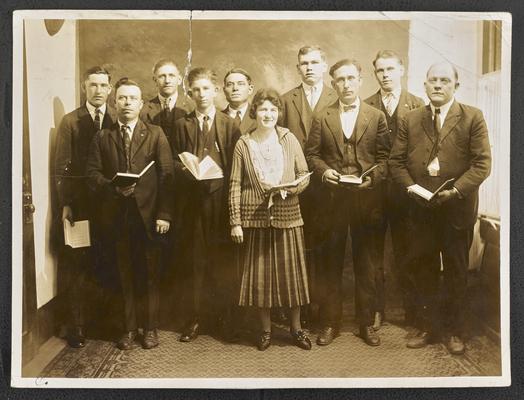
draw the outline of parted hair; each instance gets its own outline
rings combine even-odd
[[[278,108],[279,114],[281,114],[283,107],[282,101],[280,96],[278,92],[274,89],[270,88],[262,88],[257,91],[253,98],[253,100],[249,111],[249,115],[252,119],[256,119],[256,113],[257,109],[263,102],[267,100],[271,102],[275,106]]]
[[[208,79],[215,85],[217,85],[217,81],[218,81],[216,73],[212,70],[208,68],[201,67],[197,67],[190,70],[187,78],[190,87],[193,83],[193,82],[199,79]]]
[[[234,73],[237,73],[241,74],[245,76],[248,83],[249,84],[251,84],[251,77],[247,71],[242,68],[235,68],[231,69],[225,74],[224,79],[224,85],[226,84],[226,80],[228,76]]]
[[[374,61],[373,59],[373,64],[374,68],[376,65],[376,61],[381,58],[385,59],[388,58],[393,58],[397,60],[399,64],[399,65],[403,65],[403,61],[398,53],[392,50],[388,50],[386,49],[384,50],[379,50],[376,55]]]
[[[167,65],[171,65],[175,67],[180,74],[180,69],[179,67],[174,60],[170,59],[162,59],[158,61],[157,61],[153,67],[152,70],[153,75],[155,75],[158,70],[159,69],[164,66]]]
[[[320,53],[322,61],[326,61],[326,58],[325,53],[320,46],[316,45],[308,45],[300,48],[298,52],[298,58],[303,55],[307,54],[314,51],[318,51]]]
[[[140,86],[139,85],[136,81],[132,80],[127,77],[122,77],[116,82],[115,87],[115,94],[121,86],[135,86],[139,88],[141,90]]]
[[[103,74],[108,76],[108,82],[112,81],[111,80],[111,75],[108,70],[100,66],[93,66],[85,71],[83,75],[83,81],[87,80],[90,75],[97,74]]]
[[[348,59],[344,59],[340,60],[330,67],[329,71],[329,75],[333,78],[334,76],[334,72],[343,66],[351,66],[351,65],[355,66],[360,75],[362,69],[360,64],[357,60],[346,58]]]

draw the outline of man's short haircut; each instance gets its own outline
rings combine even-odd
[[[373,66],[376,67],[376,61],[380,58],[386,59],[387,58],[392,58],[396,59],[401,66],[403,65],[403,61],[398,53],[392,50],[386,50],[388,49],[384,50],[379,50],[376,55],[375,59],[373,61]]]
[[[100,66],[93,66],[85,71],[83,76],[83,80],[84,82],[88,79],[90,75],[97,74],[102,74],[107,75],[109,83],[111,80],[111,76],[108,70]]]
[[[320,46],[316,45],[308,45],[300,48],[298,52],[298,60],[302,56],[314,51],[318,51],[320,53],[322,61],[326,61],[326,57],[325,53]]]
[[[330,67],[329,71],[329,75],[333,78],[334,78],[334,74],[336,70],[337,70],[343,66],[349,66],[354,65],[357,70],[360,76],[361,72],[361,66],[359,62],[357,60],[353,59],[342,59]]]
[[[269,88],[264,88],[258,90],[254,96],[251,106],[249,110],[249,115],[252,119],[256,119],[256,114],[257,108],[267,100],[271,102],[274,106],[278,107],[279,115],[283,112],[283,106],[281,98],[279,94],[275,89]]]
[[[122,77],[116,82],[115,87],[115,94],[117,93],[118,89],[122,86],[135,86],[139,88],[141,92],[141,89],[138,83],[137,82],[126,77]]]
[[[249,84],[251,84],[252,81],[250,76],[248,72],[242,68],[233,68],[226,73],[224,77],[224,85],[226,84],[226,80],[228,76],[234,73],[238,73],[243,75],[245,76],[248,83]]]
[[[428,69],[426,74],[426,78],[427,78],[430,70],[435,66],[440,64],[444,64],[448,65],[452,68],[453,74],[454,72],[455,81],[458,82],[458,71],[454,64],[451,63],[446,61],[442,61],[444,62],[437,62],[432,64]]]
[[[152,70],[153,76],[155,76],[157,71],[162,67],[167,65],[171,65],[175,67],[180,74],[180,69],[179,67],[174,60],[170,59],[162,59],[158,61],[157,61]]]
[[[188,78],[188,82],[190,87],[193,83],[193,82],[199,79],[208,79],[215,85],[217,85],[217,76],[215,72],[210,69],[202,67],[196,67],[198,68],[194,68],[189,72],[187,80]]]

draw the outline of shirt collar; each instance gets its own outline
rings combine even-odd
[[[88,110],[88,111],[94,118],[95,114],[95,111],[97,107],[93,106],[92,104],[87,101],[86,102],[86,106]],[[105,115],[106,109],[106,103],[105,103],[101,106],[97,108],[102,112],[102,116]]]
[[[356,105],[356,108],[353,110],[350,111],[353,112],[358,113],[360,106],[360,100],[358,96],[355,101],[352,104]],[[343,104],[339,99],[339,109],[340,113],[345,113],[344,108],[345,104]],[[350,112],[349,110],[348,112]]]
[[[430,105],[432,113],[433,115],[435,112],[435,108],[439,108],[441,116],[444,117],[448,112],[455,99],[454,100],[454,96],[449,102],[439,107],[435,107],[430,101]]]
[[[178,93],[176,90],[175,93],[169,97],[167,98],[163,96],[159,93],[157,95],[162,106],[165,103],[166,99],[169,99],[169,108],[172,109],[175,105],[178,97]]]
[[[209,117],[211,122],[212,121],[213,121],[215,117],[216,111],[216,107],[214,106],[212,106],[210,110],[207,114]],[[195,110],[197,119],[201,122],[203,121],[203,118],[205,114],[202,113],[196,109]]]
[[[381,96],[383,99],[390,93],[394,95],[392,96],[396,99],[399,99],[401,94],[401,87],[390,92],[387,92],[382,89],[380,89]]]
[[[311,86],[303,82],[302,83],[303,88],[306,93],[310,93],[313,87],[315,87],[317,93],[321,93],[323,88],[323,81],[321,80],[315,85]]]
[[[230,117],[235,118],[236,116],[237,111],[240,111],[241,114],[240,115],[241,119],[243,119],[247,111],[249,105],[247,101],[243,106],[238,109],[233,109],[229,103],[227,107],[227,112]]]
[[[136,126],[138,122],[138,118],[134,120],[125,124],[126,125],[130,128],[131,134],[133,133]],[[124,123],[123,123],[119,120],[118,121],[120,131]]]

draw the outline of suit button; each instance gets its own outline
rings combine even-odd
[[[269,218],[271,221],[274,220],[274,216],[270,216],[270,218]]]

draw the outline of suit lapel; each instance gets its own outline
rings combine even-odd
[[[134,130],[132,139],[131,144],[131,150],[130,159],[132,160],[136,154],[143,144],[148,134],[148,130],[146,126],[139,120]]]
[[[332,134],[338,149],[341,155],[343,156],[343,133],[338,107],[338,101],[328,108],[326,118],[326,122]]]
[[[422,125],[425,132],[429,139],[433,142],[435,141],[433,130],[432,112],[430,106],[428,105],[423,115],[422,120]]]
[[[382,110],[382,98],[381,100],[380,89],[379,91],[369,98],[368,103],[369,101],[369,105],[379,110]]]
[[[455,100],[451,106],[449,110],[440,133],[440,142],[442,142],[451,132],[461,118],[461,111],[459,106]]]
[[[193,110],[193,112],[185,116],[185,126],[188,138],[191,145],[192,152],[196,150],[195,146],[196,142],[196,135],[198,134],[197,130],[198,124],[197,126],[198,122],[196,115],[196,114]]]
[[[227,165],[226,149],[225,146],[228,139],[224,136],[227,134],[227,119],[224,114],[217,112],[215,115],[215,119],[214,123],[216,136],[215,134],[216,141],[220,154],[222,164],[225,168]]]
[[[356,119],[354,131],[356,143],[358,144],[360,140],[365,133],[369,124],[368,109],[369,105],[361,101],[360,104],[360,109]]]
[[[122,139],[118,122],[115,122],[111,127],[109,133],[110,138],[112,139],[115,144],[116,147],[121,154],[125,157],[125,154],[123,146]]]
[[[158,99],[158,96],[153,99],[147,104],[148,108],[147,113],[149,122],[155,122],[155,120],[157,116],[161,111],[161,107],[159,97]]]
[[[402,90],[397,108],[397,121],[399,121],[404,117],[406,113],[412,109],[412,105],[410,103],[408,98],[408,94],[406,91]]]
[[[301,121],[303,126],[304,132],[308,131],[307,127],[309,126],[307,119],[311,114],[311,110],[309,105],[306,99],[302,86],[301,85],[294,89],[293,96],[293,102],[300,116]]]
[[[315,112],[321,110],[332,102],[332,98],[331,93],[332,93],[326,85],[324,83],[323,88],[321,94],[317,103],[315,106]]]

